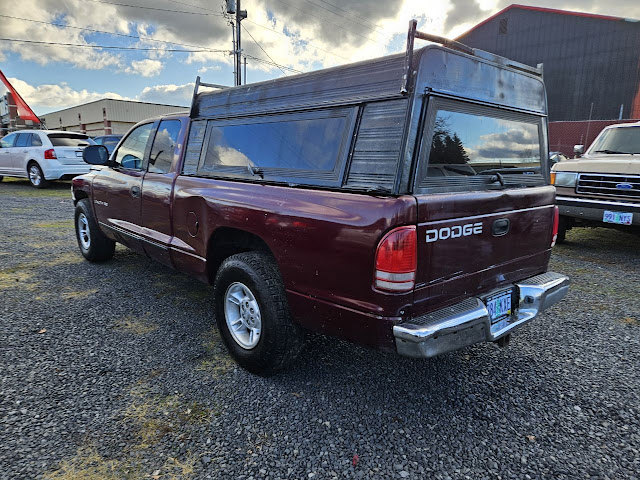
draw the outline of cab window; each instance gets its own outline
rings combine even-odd
[[[149,138],[153,128],[153,123],[148,123],[135,128],[127,137],[117,150],[115,158],[115,163],[122,168],[139,170],[143,168],[144,155]]]
[[[155,173],[169,173],[178,141],[178,137],[181,129],[181,122],[178,120],[162,120],[156,133],[149,159],[148,171]]]

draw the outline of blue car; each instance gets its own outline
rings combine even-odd
[[[104,145],[107,149],[110,155],[112,153],[118,143],[122,139],[123,135],[106,135],[104,136],[100,136],[93,139],[98,145]]]

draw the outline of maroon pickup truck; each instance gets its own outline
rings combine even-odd
[[[559,222],[554,187],[548,185],[546,95],[540,70],[417,31],[413,22],[406,53],[296,76],[215,91],[199,92],[199,78],[189,114],[165,116],[138,123],[120,142],[110,156],[102,146],[87,147],[83,158],[97,167],[72,181],[79,249],[90,262],[111,259],[116,242],[214,286],[215,320],[231,355],[246,369],[266,376],[284,367],[301,350],[306,329],[404,355],[427,358],[482,341],[506,343],[513,331],[565,296],[570,280],[563,275],[546,271]],[[413,50],[414,36],[444,43]]]

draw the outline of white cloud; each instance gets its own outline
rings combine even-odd
[[[158,75],[162,71],[163,67],[163,63],[160,60],[144,59],[142,60],[135,60],[131,62],[131,67],[127,67],[126,72],[128,73],[137,74],[141,75],[145,77],[150,77]]]
[[[33,86],[22,80],[17,78],[9,78],[9,80],[14,87],[31,107],[35,110],[47,110],[63,108],[104,98],[127,99],[127,98],[116,93],[112,92],[100,92],[90,91],[86,89],[79,90],[75,90],[65,83],[59,84],[45,84],[37,86]]]
[[[96,15],[95,5],[77,0],[62,2],[51,0],[22,0],[18,2],[0,2],[0,13],[11,16],[53,23],[64,23],[69,25],[90,26],[95,29],[103,28],[118,32],[127,32],[127,20],[110,16],[116,11],[107,5],[101,5],[100,14]],[[60,61],[85,69],[95,70],[111,67],[117,67],[122,63],[120,54],[104,52],[88,48],[12,42],[1,42],[4,53],[11,51],[17,53],[23,59],[45,65],[53,61]],[[2,18],[1,23],[2,37],[47,42],[54,42],[89,45],[83,36],[87,33],[77,29],[62,28],[43,23],[31,22],[10,18]],[[92,20],[103,18],[102,25]]]
[[[168,84],[145,87],[137,97],[137,99],[141,101],[178,105],[188,105],[192,97],[195,84],[193,83],[188,83],[182,85]]]

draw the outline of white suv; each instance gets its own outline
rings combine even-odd
[[[87,135],[71,132],[47,130],[23,130],[9,134],[0,140],[0,180],[5,176],[28,178],[32,185],[37,188],[44,188],[50,180],[69,178],[89,172],[90,166],[83,161],[82,154],[84,147],[95,144]]]

